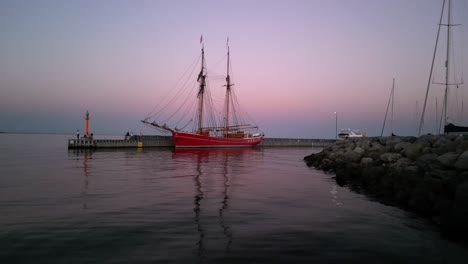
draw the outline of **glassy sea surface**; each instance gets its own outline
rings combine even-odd
[[[321,149],[304,148],[214,149],[210,150],[132,149],[85,151],[67,149],[67,139],[73,136],[57,135],[0,134],[0,263],[362,263],[467,263],[468,247],[441,238],[436,228],[428,221],[400,209],[384,205],[336,184],[332,175],[306,166],[302,158]]]

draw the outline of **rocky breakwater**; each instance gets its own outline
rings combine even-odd
[[[441,228],[442,234],[447,237],[468,242],[468,138],[458,135],[448,135],[438,136],[427,135],[419,137],[390,137],[347,139],[325,148],[319,153],[313,154],[304,158],[308,166],[313,166],[317,168],[335,173],[337,183],[341,185],[349,185],[375,197],[384,203],[398,206],[433,219]]]

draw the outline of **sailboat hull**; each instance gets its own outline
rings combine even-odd
[[[205,136],[201,135],[192,133],[184,132],[173,132],[172,135],[174,144],[176,148],[231,148],[248,147],[252,147],[258,144],[263,140],[263,136],[256,137],[240,138],[228,138]]]

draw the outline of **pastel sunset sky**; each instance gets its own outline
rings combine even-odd
[[[241,103],[268,137],[335,138],[335,112],[338,112],[338,128],[361,129],[371,136],[380,135],[393,77],[396,81],[393,131],[401,135],[415,135],[425,95],[443,0],[399,0],[209,1],[105,1],[25,1],[0,1],[0,131],[13,132],[73,134],[77,129],[83,130],[84,115],[87,110],[91,113],[90,128],[95,135],[122,135],[127,132],[152,134],[156,132],[140,123],[173,87],[186,69],[200,54],[199,36],[203,34],[208,69],[225,56],[227,36],[230,45],[236,93]],[[453,0],[453,23],[463,24],[454,28],[453,35],[452,82],[468,79],[468,19],[468,1]],[[449,114],[454,122],[468,127],[468,92],[464,84],[452,89]],[[431,85],[424,133],[436,131],[436,99],[440,115],[443,98],[443,86]],[[446,30],[443,26],[434,75],[434,82],[443,82]]]

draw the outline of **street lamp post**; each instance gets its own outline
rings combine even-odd
[[[338,132],[337,134],[337,132],[338,116],[337,112],[334,112],[336,118],[336,122],[335,137],[336,141],[337,139]]]

